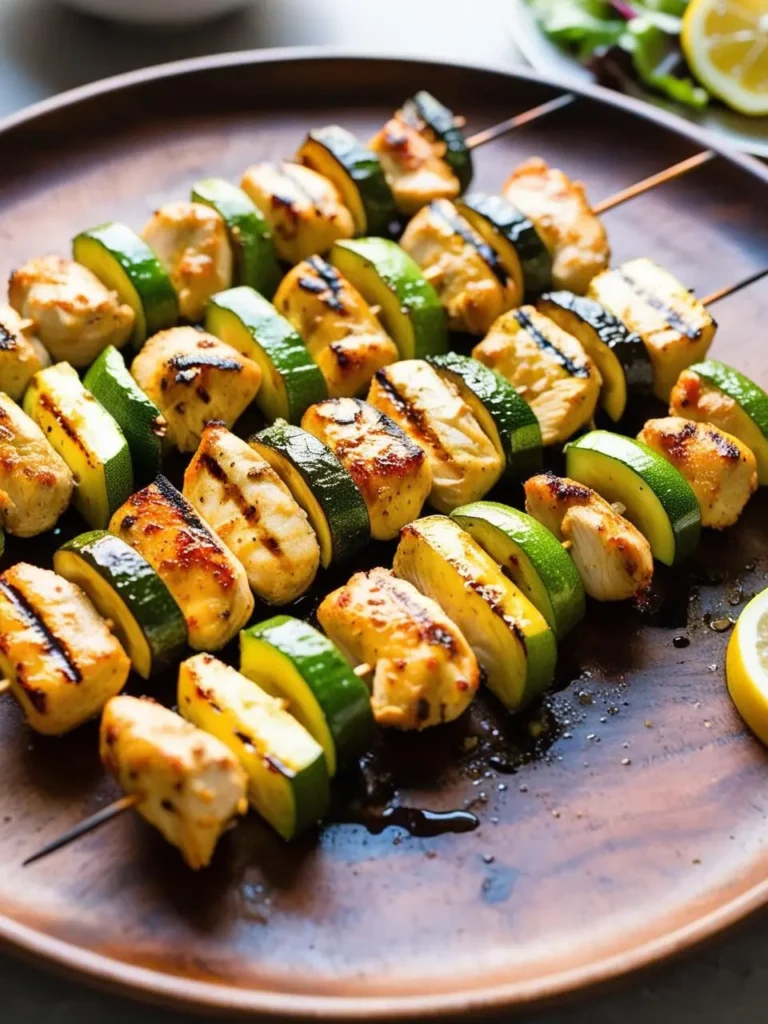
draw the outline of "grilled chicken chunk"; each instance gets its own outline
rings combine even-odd
[[[15,536],[32,537],[53,527],[70,502],[73,490],[73,476],[63,459],[53,448],[38,425],[5,394],[0,393],[0,524],[4,530]]]
[[[460,505],[483,497],[497,482],[503,470],[502,458],[453,383],[440,377],[430,365],[422,360],[404,360],[378,371],[371,385],[367,401],[391,418],[425,451],[430,464],[432,479],[430,502],[439,511],[448,512]]]
[[[183,496],[161,475],[155,482],[133,495],[113,514],[109,529],[140,553],[161,577],[179,606],[187,623],[190,646],[196,650],[218,650],[234,637],[247,622],[253,610],[254,602],[245,569]]]
[[[236,819],[247,811],[245,773],[235,757],[222,742],[150,699],[121,696],[112,699],[103,711],[100,733],[100,757],[105,766],[117,779],[124,790],[141,798],[136,809],[145,819],[158,828],[168,842],[178,848],[189,867],[196,870],[209,865],[218,840]]]
[[[472,352],[473,357],[502,375],[512,383],[533,409],[541,426],[543,445],[551,445],[564,442],[593,418],[602,381],[596,366],[576,339],[530,305],[506,313],[498,319],[485,339],[476,345]]]
[[[430,139],[399,110],[369,142],[369,146],[379,157],[398,209],[405,214],[412,214],[434,199],[453,199],[460,194],[460,182],[450,167],[442,157],[445,151],[444,143]]]
[[[214,293],[231,287],[233,280],[233,255],[225,222],[219,213],[207,205],[186,201],[164,203],[152,216],[143,228],[142,237],[155,252],[168,274],[178,297],[180,315],[189,321],[200,321],[203,317],[207,301]]]
[[[0,667],[33,730],[46,735],[62,735],[97,715],[107,701],[123,689],[130,670],[129,657],[81,589],[51,571],[21,562],[6,570],[0,577]]]
[[[663,401],[668,401],[670,392],[682,370],[704,358],[712,342],[717,325],[705,307],[667,271],[645,258],[637,258],[599,274],[590,284],[589,295],[600,302],[630,329],[641,336],[649,353],[653,369],[655,394]]]
[[[666,459],[679,470],[691,486],[699,502],[703,526],[719,529],[732,525],[737,521],[750,497],[758,487],[756,459],[751,450],[734,436],[709,424],[674,416],[648,420],[637,437]]]
[[[320,555],[319,544],[306,514],[268,463],[244,441],[237,437],[220,424],[210,424],[205,429],[199,446],[184,475],[184,494],[242,564],[253,592],[268,604],[282,605],[294,600],[306,591],[316,577]]]
[[[278,257],[291,264],[296,264],[314,254],[327,252],[336,240],[353,237],[355,232],[352,214],[344,204],[337,188],[325,177],[303,165],[285,162],[275,163],[264,162],[249,167],[242,178],[241,187],[261,211],[271,227]]]
[[[460,214],[454,205],[446,200],[434,200],[413,217],[400,240],[401,247],[412,256],[436,290],[447,313],[449,329],[476,334],[485,334],[499,315],[522,301],[522,297],[493,250]]]
[[[647,591],[653,577],[653,560],[649,543],[639,530],[594,491],[572,480],[546,473],[532,477],[525,483],[526,511],[562,540],[570,542],[570,551],[588,594],[599,601],[618,601],[641,596]]]
[[[215,419],[231,427],[257,394],[262,378],[262,371],[257,363],[212,335],[199,331],[192,327],[177,327],[157,333],[147,341],[132,363],[131,372],[140,387],[155,403],[167,420],[166,440],[183,452],[194,451],[199,443],[204,426]]]
[[[476,659],[463,635],[434,601],[422,595],[407,581],[396,578],[388,569],[375,568],[354,575],[347,584],[327,596],[318,609],[317,616],[322,627],[353,664],[365,662],[373,666],[372,707],[377,723],[403,729],[421,729],[456,719],[471,703],[479,684],[479,671]]]
[[[15,400],[20,400],[31,378],[37,371],[50,365],[51,361],[47,351],[34,332],[34,322],[28,319],[23,319],[11,305],[0,305],[0,392],[4,392]]]
[[[135,316],[130,306],[120,302],[117,293],[106,288],[90,270],[74,261],[51,255],[33,259],[11,274],[9,282],[9,302],[24,320],[31,320],[38,338],[55,360],[69,362],[76,367],[86,367],[110,344],[118,348],[124,345],[132,333]]]
[[[365,390],[377,370],[397,360],[399,355],[396,345],[386,333],[359,292],[332,266],[319,256],[312,256],[291,270],[283,279],[273,300],[276,307],[290,322],[303,339],[311,355],[322,371],[331,397],[351,397]]]
[[[584,294],[592,278],[609,265],[610,251],[605,230],[601,222],[591,209],[583,185],[568,178],[562,171],[550,167],[541,158],[532,158],[519,166],[505,182],[501,193],[530,218],[553,259],[553,282],[556,288],[563,288],[579,294]]]
[[[362,494],[368,509],[372,538],[380,540],[389,540],[397,536],[402,526],[418,517],[431,488],[431,469],[424,449],[418,445],[390,418],[368,403],[357,399],[345,398],[328,400],[311,406],[303,416],[301,426],[331,448],[352,477]]]

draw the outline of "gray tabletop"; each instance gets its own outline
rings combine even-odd
[[[0,116],[69,87],[133,68],[199,54],[261,46],[318,44],[497,63],[518,59],[511,34],[502,18],[506,4],[497,0],[472,0],[470,22],[465,4],[457,9],[458,17],[446,17],[453,0],[389,0],[385,3],[360,0],[257,0],[247,11],[193,30],[151,34],[112,26],[71,12],[48,0],[0,0]],[[608,994],[594,995],[570,1007],[550,1011],[537,1018],[544,1024],[648,1024],[721,1024],[758,1024],[768,1016],[768,918],[764,915],[704,949],[646,975],[626,982]],[[137,1007],[134,1003],[99,993],[8,958],[0,957],[0,1018],[3,1024],[125,1024],[141,1020],[143,1024],[174,1024],[188,1018],[171,1012]]]

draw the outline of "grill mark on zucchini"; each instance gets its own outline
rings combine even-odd
[[[677,330],[687,338],[692,341],[698,340],[704,331],[701,327],[697,328],[688,323],[680,313],[657,296],[643,287],[623,269],[619,267],[616,271],[621,280],[631,288],[637,296],[641,298],[652,308],[662,314],[667,324]]]
[[[540,349],[551,354],[556,362],[560,364],[570,376],[589,378],[589,370],[586,366],[575,363],[541,332],[534,325],[528,316],[520,310],[515,310],[513,316],[534,341]]]
[[[434,449],[442,461],[448,463],[454,463],[453,454],[446,450],[437,434],[427,421],[423,412],[417,408],[402,395],[383,370],[378,370],[375,376],[378,383],[391,399],[394,405],[403,413],[406,418]]]
[[[29,627],[41,637],[45,650],[59,665],[66,679],[74,683],[82,683],[82,673],[75,663],[65,644],[54,635],[44,621],[24,595],[17,587],[4,580],[0,580],[0,590],[25,623]],[[37,690],[30,690],[25,686],[28,693],[35,693],[43,697],[42,707],[35,706],[40,712],[44,711],[45,703],[45,694]],[[17,666],[17,673],[24,666]]]
[[[83,442],[73,424],[67,419],[53,400],[46,392],[42,391],[38,393],[38,400],[40,404],[57,422],[74,446],[80,450],[84,457],[89,468],[94,468],[95,464],[92,454]],[[45,432],[50,433],[50,428]]]
[[[471,227],[463,222],[461,216],[454,217],[443,210],[441,204],[434,202],[430,204],[430,210],[454,232],[475,249],[503,286],[507,286],[508,274],[501,264],[495,251],[491,246],[476,237]]]
[[[338,312],[346,312],[344,305],[340,297],[343,288],[343,284],[338,271],[324,260],[314,254],[307,261],[320,279],[322,286],[318,289],[314,287],[306,287],[312,279],[300,278],[299,285],[307,290],[314,291],[318,294],[323,291],[328,290],[329,294],[323,301],[330,308]]]

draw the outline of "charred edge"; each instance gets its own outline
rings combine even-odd
[[[508,274],[500,262],[496,251],[478,236],[469,224],[464,221],[459,214],[454,215],[445,211],[441,202],[431,202],[430,207],[431,212],[469,245],[475,249],[503,286],[508,284]]]
[[[547,488],[552,497],[560,501],[590,501],[594,493],[591,489],[566,478],[560,477],[550,472],[544,475]]]
[[[388,376],[385,370],[378,370],[375,376],[377,383],[388,396],[394,405],[423,437],[429,443],[434,447],[439,457],[446,462],[453,462],[452,456],[444,447],[428,421],[426,415],[403,396]]]
[[[192,505],[188,501],[181,492],[176,489],[165,476],[159,474],[153,483],[160,495],[178,514],[186,526],[192,530],[204,535],[207,539],[211,539],[208,531]]]
[[[44,621],[20,590],[12,584],[0,579],[0,590],[25,623],[29,627],[41,637],[45,651],[58,663],[64,675],[71,682],[79,684],[82,680],[82,674],[65,645],[53,634]],[[32,691],[28,691],[31,699]]]
[[[193,355],[176,354],[168,359],[168,366],[179,372],[176,378],[177,383],[187,383],[194,378],[180,376],[186,371],[208,367],[231,372],[241,372],[244,366],[239,360],[213,354],[200,353]]]
[[[76,447],[85,455],[88,465],[92,465],[92,460],[90,452],[84,444],[74,426],[69,422],[47,393],[41,392],[39,396],[40,405],[53,417],[73,444]]]
[[[598,301],[585,296],[580,296],[567,292],[556,292],[543,295],[538,304],[541,312],[548,316],[571,334],[576,334],[570,327],[573,318],[593,331],[597,337],[598,342],[612,348],[620,342],[632,342],[642,346],[642,340],[638,334],[629,330],[620,320]]]
[[[363,423],[364,405],[363,400],[351,398],[353,399],[330,399],[318,404],[315,408],[320,411],[324,418],[329,419],[334,423],[343,426],[348,426]],[[354,411],[350,409],[349,403],[353,403]]]
[[[739,461],[741,457],[741,452],[738,446],[717,430],[713,429],[706,430],[706,435],[713,443],[719,455],[724,459],[728,461]]]
[[[652,292],[646,289],[622,269],[618,268],[616,272],[622,281],[628,285],[634,293],[644,300],[651,308],[661,313],[667,324],[680,332],[683,336],[692,341],[698,340],[704,332],[702,328],[694,326],[685,320],[681,313],[668,305],[660,298]]]
[[[341,299],[341,295],[344,285],[340,275],[336,269],[316,254],[307,259],[308,264],[320,278],[328,292],[328,296],[323,300],[328,307],[338,312],[345,312],[345,307]]]
[[[673,432],[666,432],[662,431],[659,435],[659,440],[662,446],[669,456],[676,460],[682,461],[686,458],[690,440],[696,437],[697,429],[696,424],[691,421],[687,421],[679,431]]]
[[[431,645],[440,647],[449,652],[451,656],[455,655],[457,650],[456,639],[447,629],[435,622],[424,607],[411,597],[407,589],[403,587],[392,576],[376,575],[375,582],[390,595],[395,604],[399,605],[408,616],[412,620],[417,624],[419,631],[419,639]]]
[[[19,347],[15,333],[10,330],[0,321],[0,351],[14,351]]]
[[[376,409],[378,414],[376,428],[389,435],[398,441],[407,452],[407,457],[411,460],[422,462],[426,459],[426,454],[423,448],[410,438],[394,420],[386,414]]]
[[[234,735],[239,741],[250,748],[255,749],[255,743],[253,738],[249,735],[244,732],[239,730],[235,730]]]
[[[204,470],[223,485],[225,497],[231,500],[248,523],[253,524],[257,523],[261,517],[258,508],[247,501],[240,487],[234,482],[229,479],[225,470],[211,453],[202,453],[198,458]]]
[[[505,623],[506,627],[518,639],[527,657],[527,647],[525,635],[519,623],[508,615],[496,596],[496,591],[492,588],[468,577],[465,581],[467,586],[478,595],[492,612]]]
[[[528,315],[519,309],[513,312],[514,317],[520,325],[542,351],[546,352],[573,377],[589,378],[590,374],[588,367],[576,363],[567,356],[540,331],[536,328]]]

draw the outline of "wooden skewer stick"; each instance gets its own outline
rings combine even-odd
[[[352,670],[359,678],[363,678],[374,671],[374,667],[367,663],[362,663]]]
[[[466,139],[466,145],[468,149],[473,150],[517,128],[530,123],[549,114],[569,106],[577,100],[577,96],[569,92],[528,110],[513,116],[497,124],[472,135]]]
[[[768,275],[768,266],[737,282],[714,291],[700,300],[704,306],[709,306],[725,298],[730,296],[761,279]]]
[[[717,154],[710,150],[706,150],[691,157],[681,161],[624,189],[593,206],[592,209],[595,214],[601,214],[618,206],[664,183],[674,180],[711,161]]]
[[[6,679],[2,679],[0,682],[0,695],[6,692],[10,689],[10,681]]]
[[[93,831],[123,813],[136,807],[141,801],[142,797],[137,794],[130,794],[124,796],[96,812],[41,848],[31,856],[24,860],[22,866],[27,866],[58,850],[84,835]]]

